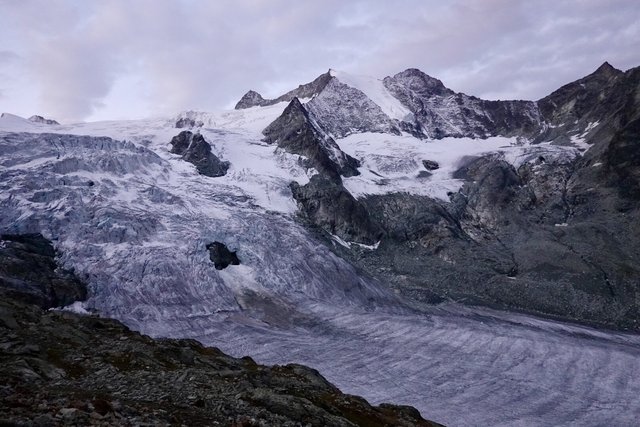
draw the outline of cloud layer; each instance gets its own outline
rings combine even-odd
[[[368,1],[218,0],[103,0],[98,2],[72,1],[0,0],[0,110],[26,115],[39,113],[66,120],[138,117],[173,113],[185,109],[211,110],[229,106],[251,87],[270,97],[312,79],[329,68],[383,77],[413,66],[441,79],[450,88],[483,97],[538,99],[563,84],[589,73],[606,60],[622,70],[640,65],[640,10],[636,0],[584,0],[562,1],[464,0],[443,2],[438,0]]]

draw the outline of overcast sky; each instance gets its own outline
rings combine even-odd
[[[249,88],[271,97],[309,81],[330,68],[382,78],[409,68],[419,68],[455,90],[490,99],[537,99],[569,82],[592,72],[605,60],[623,70],[640,65],[640,0],[458,0],[355,1],[341,0],[215,0],[0,0],[0,110],[26,116],[37,113],[64,121],[134,118],[173,114],[185,109],[214,110],[232,106]]]

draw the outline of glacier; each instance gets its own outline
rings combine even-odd
[[[250,355],[259,362],[268,364],[296,362],[311,365],[345,392],[361,395],[373,403],[388,401],[415,406],[425,416],[448,425],[633,425],[640,417],[640,336],[481,308],[469,308],[450,302],[435,306],[409,306],[382,284],[362,275],[295,220],[296,205],[288,186],[292,180],[304,185],[316,171],[304,168],[301,158],[264,143],[260,132],[284,110],[286,102],[268,106],[212,113],[186,112],[171,118],[57,125],[33,122],[6,114],[0,120],[0,233],[42,232],[62,254],[61,262],[89,283],[91,296],[81,309],[117,319],[152,337],[191,337],[236,356]],[[357,134],[335,140],[343,151],[362,161],[361,176],[345,178],[345,186],[355,195],[400,191],[443,198],[461,185],[450,174],[466,154],[497,153],[514,164],[538,155],[577,156],[581,146],[526,145],[513,138],[418,140],[407,135]],[[226,176],[214,178],[199,175],[194,167],[169,151],[169,140],[179,132],[174,123],[182,117],[203,123],[199,130],[218,157],[232,164]],[[214,241],[223,242],[241,258],[241,265],[215,270],[205,246]],[[441,166],[427,182],[416,176],[422,159],[437,160]]]

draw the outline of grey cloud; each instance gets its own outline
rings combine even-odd
[[[594,70],[604,59],[622,69],[640,65],[640,52],[636,46],[640,36],[640,11],[635,0],[600,1],[596,0],[556,1],[463,0],[449,2],[412,0],[402,2],[362,1],[225,0],[213,2],[201,0],[106,0],[99,2],[56,1],[0,2],[0,36],[9,41],[6,47],[25,58],[25,70],[40,90],[42,113],[69,119],[86,118],[99,111],[108,99],[110,111],[135,97],[144,99],[153,111],[141,111],[139,115],[175,112],[185,108],[216,109],[235,101],[250,87],[271,96],[310,80],[330,68],[383,77],[415,66],[457,90],[494,98],[539,98],[557,87]],[[130,75],[140,76],[146,90],[129,94],[129,99],[108,96],[118,79]]]
[[[0,65],[6,64],[14,61],[18,59],[19,55],[14,52],[6,50],[0,50]]]

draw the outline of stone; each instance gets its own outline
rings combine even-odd
[[[431,171],[439,169],[440,166],[439,166],[438,162],[431,160],[422,160],[422,163],[425,169],[426,169],[429,171]]]
[[[3,243],[0,247],[0,284],[3,290],[26,302],[33,303],[45,308],[64,306],[78,300],[85,300],[87,291],[85,285],[76,277],[73,272],[58,268],[55,261],[56,253],[50,241],[46,239],[40,234],[30,234],[13,235],[7,234],[0,236]],[[8,326],[13,325],[11,318],[6,314],[0,317],[1,321]]]
[[[210,256],[210,260],[214,262],[215,267],[218,271],[226,268],[230,265],[239,265],[240,261],[236,253],[229,250],[226,245],[217,241],[206,245],[206,249],[209,251]]]
[[[355,159],[341,151],[333,139],[317,126],[316,122],[307,109],[302,105],[298,99],[294,98],[278,118],[263,130],[264,141],[277,145],[288,152],[306,157],[308,167],[313,168],[330,179],[339,182],[341,175],[346,177],[358,175],[359,162]]]
[[[49,125],[59,125],[60,123],[55,120],[45,118],[39,115],[34,115],[30,117],[29,116],[28,120],[35,123],[39,123]]]
[[[181,155],[184,160],[195,165],[199,173],[206,176],[213,177],[225,176],[230,166],[229,162],[220,160],[216,155],[211,152],[211,146],[204,138],[201,134],[188,131],[183,131],[172,138],[171,142],[172,148],[170,152]]]

